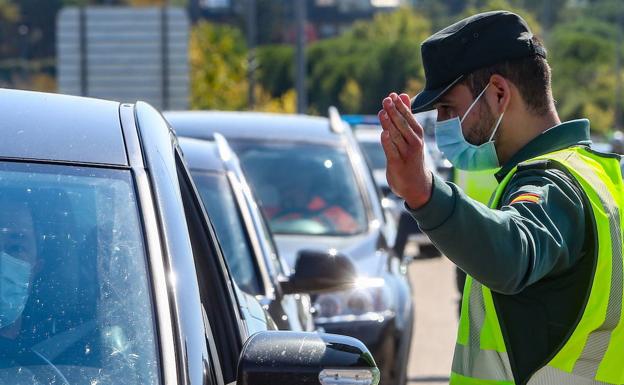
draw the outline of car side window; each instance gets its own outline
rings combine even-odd
[[[237,312],[238,308],[226,267],[214,230],[207,217],[197,191],[191,180],[191,176],[178,151],[176,151],[176,165],[185,212],[200,289],[200,297],[208,319],[207,334],[208,342],[212,350],[216,348],[216,352],[212,351],[213,362],[220,372],[216,374],[217,378],[222,376],[224,383],[234,382],[236,378],[236,371],[238,360],[242,347],[240,328],[240,318]]]

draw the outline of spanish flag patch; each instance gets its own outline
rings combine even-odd
[[[523,193],[514,198],[510,203],[510,204],[519,203],[539,203],[541,199],[541,198],[538,194],[532,193]]]

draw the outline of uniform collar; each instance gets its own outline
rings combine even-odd
[[[559,150],[575,145],[590,145],[591,141],[589,133],[589,120],[585,119],[578,119],[561,123],[545,131],[532,140],[516,153],[495,175],[496,179],[500,182],[515,166],[522,162],[541,155]]]

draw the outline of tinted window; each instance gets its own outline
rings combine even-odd
[[[261,288],[257,277],[254,259],[234,195],[224,174],[215,174],[192,171],[193,178],[216,232],[229,268],[235,281],[241,289],[251,294],[261,294]]]
[[[365,230],[367,225],[364,203],[360,194],[349,158],[343,149],[331,146],[306,143],[274,143],[241,141],[231,143],[238,154],[247,176],[256,193],[273,232],[280,234],[341,235],[355,234]]]
[[[129,171],[8,163],[0,163],[0,383],[21,384],[135,384],[158,383],[158,368],[153,317],[143,241],[133,185]]]

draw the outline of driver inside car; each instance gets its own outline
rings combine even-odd
[[[36,240],[32,212],[27,203],[12,194],[7,194],[5,190],[0,197],[0,365],[13,365],[14,363],[6,362],[19,357],[30,362],[33,357],[27,357],[32,354],[20,336],[20,332],[22,328],[22,314],[31,292],[33,279],[39,267],[37,255]]]
[[[316,176],[309,172],[296,173],[298,181],[289,180],[289,183],[282,187],[282,192],[281,211],[272,217],[272,221],[290,221],[300,219],[310,219],[318,222],[325,227],[327,233],[351,233],[357,231],[358,224],[351,214],[337,203],[337,196],[333,196],[328,189],[333,188],[322,183],[327,179],[322,176]]]

